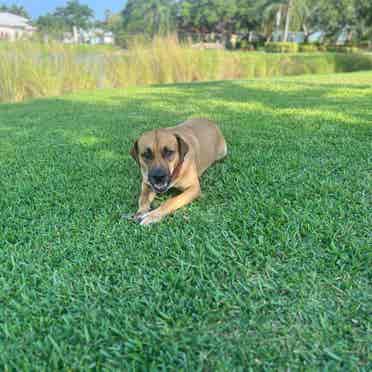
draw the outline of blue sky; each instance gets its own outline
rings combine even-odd
[[[57,6],[62,6],[66,4],[67,0],[0,0],[0,4],[4,4],[9,5],[13,4],[22,5],[26,8],[28,12],[32,17],[32,18],[36,18],[40,15],[53,11]],[[103,18],[105,9],[109,9],[115,12],[119,11],[124,8],[125,0],[79,0],[80,3],[89,5],[95,12],[96,18],[101,19]]]

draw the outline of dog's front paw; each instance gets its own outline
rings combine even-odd
[[[138,222],[142,222],[141,221],[144,217],[144,216],[148,214],[148,212],[146,211],[140,211],[136,213],[132,216],[132,219]]]
[[[142,215],[138,221],[140,224],[141,225],[145,226],[158,222],[162,219],[162,215],[158,212],[155,210],[156,211],[149,212]]]

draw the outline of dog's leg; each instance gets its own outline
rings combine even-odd
[[[197,198],[200,194],[200,188],[199,181],[188,188],[183,192],[179,195],[170,199],[163,204],[158,208],[154,210],[143,215],[140,221],[140,225],[148,225],[159,221],[166,216],[172,213],[178,209],[190,203]]]
[[[150,186],[143,182],[142,183],[142,187],[141,194],[139,200],[139,208],[135,215],[132,217],[137,220],[141,220],[141,217],[149,211],[151,207],[151,204],[154,199],[156,195],[152,190]]]

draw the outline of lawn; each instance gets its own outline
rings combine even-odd
[[[6,370],[107,369],[236,370],[251,367],[255,369],[287,369],[368,370],[371,366],[371,236],[372,72],[346,74],[189,84],[97,91],[15,104],[0,104],[0,238],[2,262],[0,268],[0,367]],[[209,117],[219,122],[229,145],[229,157],[208,171],[202,179],[203,197],[157,225],[142,227],[120,216],[135,211],[140,184],[140,173],[129,155],[130,145],[142,131],[161,126],[168,126],[193,116]]]

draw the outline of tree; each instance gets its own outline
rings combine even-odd
[[[45,34],[58,39],[62,36],[63,32],[68,31],[69,27],[63,18],[55,15],[53,14],[47,13],[46,15],[42,16],[39,17],[36,22],[36,25],[39,31],[43,34]]]
[[[266,5],[267,1],[245,0],[237,0],[236,9],[236,13],[234,17],[235,27],[237,32],[246,33],[250,31],[258,31],[262,24],[262,14],[263,10]]]
[[[38,29],[41,33],[46,34],[55,38],[60,39],[65,31],[72,31],[74,26],[78,28],[86,28],[92,25],[93,11],[88,6],[80,4],[77,0],[70,0],[65,7],[59,7],[52,13],[48,13],[45,15],[39,17],[36,22]]]
[[[177,13],[178,15],[178,27],[189,32],[196,32],[200,33],[209,32],[231,32],[235,30],[235,18],[237,11],[237,0],[184,0],[177,3],[178,9]]]
[[[298,26],[298,28],[304,32],[304,41],[307,42],[310,36],[315,32],[320,31],[317,16],[317,12],[320,7],[321,1],[319,0],[295,0],[293,10],[293,16]]]
[[[288,0],[288,2],[286,16],[285,26],[283,40],[285,42],[287,42],[288,38],[289,28],[290,27],[291,15],[293,4],[293,0]]]
[[[251,37],[253,33],[264,39],[269,40],[272,36],[274,31],[281,31],[282,40],[287,41],[289,31],[303,31],[306,42],[312,34],[318,31],[322,31],[331,39],[336,37],[342,31],[347,30],[349,39],[355,38],[366,38],[372,34],[372,0],[366,0],[128,0],[124,9],[121,13],[122,23],[118,22],[118,18],[114,15],[107,13],[105,25],[117,33],[144,34],[152,37],[156,34],[163,34],[176,30],[181,32],[201,34],[214,33],[227,35],[234,32]]]
[[[356,0],[323,0],[319,2],[319,6],[314,16],[316,19],[320,29],[325,32],[326,37],[329,39],[335,39],[341,31],[348,30],[348,38],[351,38],[356,26],[359,21],[355,6]]]
[[[173,12],[174,10],[174,0],[128,0],[122,13],[124,30],[128,33],[134,34],[139,33],[144,33],[144,34],[152,37],[157,34],[166,34],[174,29],[174,22],[175,16]]]
[[[266,40],[270,40],[274,31],[278,32],[282,30],[282,26],[284,29],[284,24],[283,20],[284,20],[287,13],[288,7],[288,3],[285,3],[284,0],[277,1],[267,1],[262,4],[259,14],[262,14],[261,18],[262,20],[262,29],[263,35]]]
[[[24,17],[25,18],[30,19],[30,17],[27,11],[23,6],[14,4],[9,6],[8,6],[4,4],[0,5],[0,12],[7,12]]]
[[[355,0],[354,3],[356,18],[360,21],[356,23],[356,30],[357,36],[361,39],[366,39],[372,40],[372,0]]]
[[[65,24],[69,26],[71,30],[74,27],[86,29],[91,25],[94,14],[93,10],[87,5],[80,4],[78,0],[69,0],[65,7],[58,7],[53,14],[54,16],[63,20]]]

